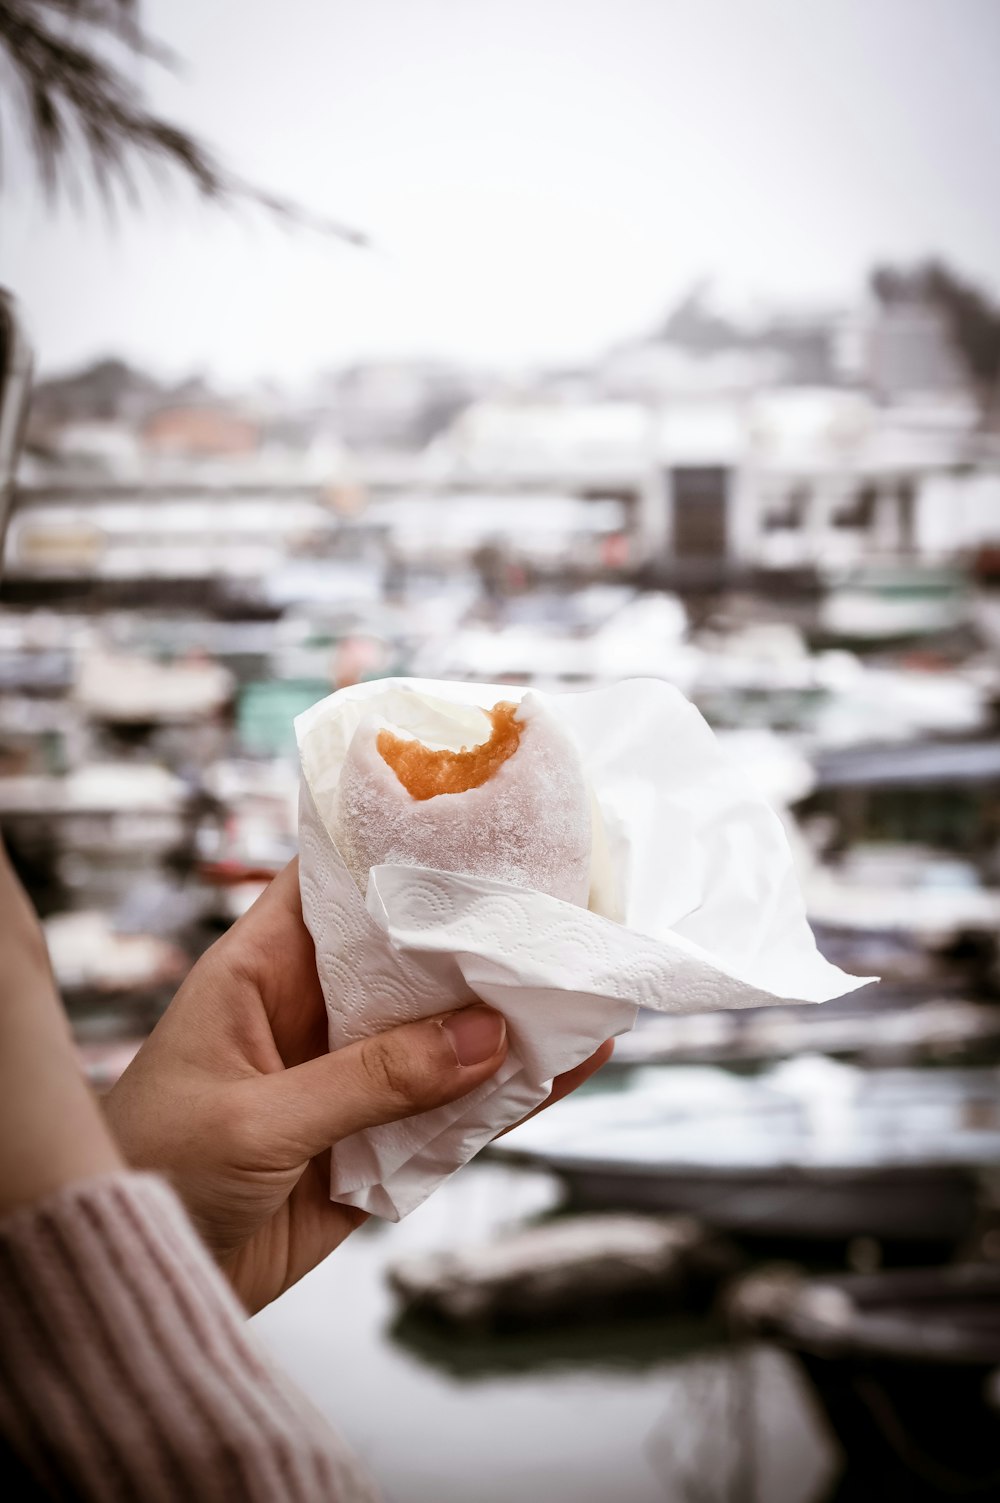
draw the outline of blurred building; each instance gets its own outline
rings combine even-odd
[[[532,490],[543,486],[593,502],[619,501],[641,560],[662,565],[708,564],[785,569],[858,563],[876,556],[938,561],[1000,540],[1000,442],[978,430],[973,410],[952,404],[906,407],[885,405],[858,388],[789,386],[740,395],[708,394],[652,403],[551,400],[544,392],[533,398],[494,398],[469,409],[434,446],[435,472],[450,486]]]
[[[151,414],[141,425],[140,434],[143,446],[150,453],[197,458],[204,456],[251,456],[261,444],[261,427],[257,422],[237,412],[215,405],[165,407]]]
[[[1000,548],[1000,441],[978,380],[947,316],[953,282],[941,271],[921,276],[883,275],[852,311],[806,315],[722,312],[699,287],[651,334],[619,345],[589,365],[504,382],[439,361],[373,360],[329,374],[298,399],[271,388],[225,397],[198,379],[169,386],[113,360],[41,386],[32,414],[33,478],[26,472],[10,549],[11,580],[76,575],[197,578],[270,574],[311,549],[318,559],[370,542],[391,574],[397,567],[472,568],[483,547],[512,560],[565,561],[567,570],[642,570],[650,582],[680,589],[756,575],[825,576],[879,562],[939,567]],[[331,520],[308,507],[326,508],[345,524],[338,532]]]
[[[371,452],[408,450],[419,451],[484,389],[484,378],[473,371],[443,362],[428,360],[387,360],[361,362],[328,374],[320,380],[310,402],[318,422],[353,448]]]
[[[329,552],[339,528],[336,516],[324,503],[321,487],[293,482],[265,487],[242,484],[214,485],[190,481],[186,484],[44,484],[21,490],[11,522],[6,548],[6,592],[9,599],[24,601],[35,599],[143,600],[148,604],[159,597],[198,599],[207,604],[213,588],[222,596],[235,584],[257,596],[287,562]]]

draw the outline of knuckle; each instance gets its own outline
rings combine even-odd
[[[362,1063],[365,1074],[373,1089],[380,1097],[404,1104],[419,1101],[419,1084],[411,1064],[404,1053],[388,1039],[376,1036],[368,1041],[362,1051]]]

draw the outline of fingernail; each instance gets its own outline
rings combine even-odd
[[[506,1022],[501,1014],[485,1006],[477,1005],[452,1014],[443,1021],[442,1027],[449,1039],[459,1065],[468,1066],[480,1063],[494,1056],[502,1046],[506,1033]]]

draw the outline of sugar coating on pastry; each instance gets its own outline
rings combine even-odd
[[[544,705],[529,694],[519,705],[502,702],[483,714],[483,740],[471,746],[427,746],[373,715],[361,721],[353,735],[344,760],[336,796],[333,836],[358,888],[365,893],[370,868],[380,864],[409,865],[495,879],[585,906],[589,896],[593,806],[577,748]]]

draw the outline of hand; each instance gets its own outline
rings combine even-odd
[[[33,1203],[76,1180],[122,1168],[122,1160],[80,1070],[67,1021],[58,998],[40,925],[0,843],[0,1216]]]
[[[319,1263],[365,1219],[365,1213],[329,1201],[329,1146],[363,1128],[391,1121],[456,1100],[494,1074],[507,1052],[504,1019],[482,1004],[401,1026],[331,1053],[327,1052],[326,1014],[316,970],[313,945],[301,915],[297,861],[280,873],[253,907],[201,958],[127,1071],[105,1099],[107,1118],[130,1163],[168,1173],[203,1236],[249,1309],[258,1310]],[[584,1064],[555,1082],[549,1101],[557,1100],[594,1072],[612,1052],[610,1042]]]

